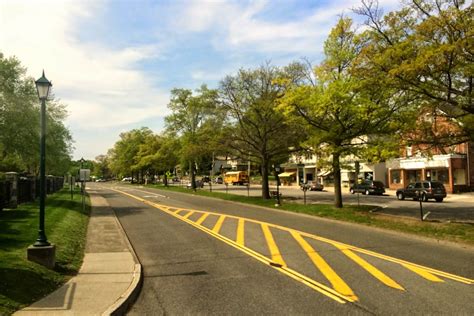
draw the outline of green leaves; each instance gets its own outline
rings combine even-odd
[[[33,79],[26,77],[26,70],[21,66],[20,61],[15,58],[5,58],[0,52],[0,171],[12,171],[37,173],[39,162],[39,102],[36,92]],[[70,155],[73,141],[69,131],[64,125],[63,121],[66,117],[65,106],[52,98],[47,103],[47,110],[46,165],[48,174],[63,174],[69,169]]]

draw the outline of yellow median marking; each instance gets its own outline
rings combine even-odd
[[[210,214],[208,213],[204,213],[196,222],[196,224],[201,225],[204,221]]]
[[[338,248],[343,248],[346,250],[345,255],[355,261],[375,277],[390,287],[404,289],[395,282],[391,283],[390,278],[358,256],[353,252],[357,252],[398,264],[421,276],[430,281],[437,282],[445,282],[437,277],[438,276],[467,284],[474,284],[474,280],[455,275],[416,264],[367,250],[339,242],[322,237],[310,234],[274,224],[268,223],[246,218],[244,219],[240,217],[211,212],[206,212],[195,210],[195,212],[203,213],[209,215],[214,215],[219,217],[212,231],[200,225],[205,218],[203,220],[204,215],[198,220],[199,224],[192,222],[192,224],[207,229],[213,233],[210,234],[226,238],[218,234],[226,217],[268,226],[269,227],[286,231],[292,234],[296,233],[302,236],[330,244]],[[319,290],[325,286],[282,265],[278,270],[291,277],[313,288],[316,284],[315,290]],[[168,213],[185,221],[190,221],[177,214],[183,209],[177,210],[174,208],[151,202],[123,191],[114,190],[118,192],[160,209]],[[354,294],[355,300],[351,297],[342,295],[344,300],[353,302],[358,299]],[[278,261],[272,257],[272,261],[265,257],[266,259],[258,260],[267,262],[271,264]],[[254,252],[242,245],[232,245],[237,248],[245,248],[250,251]],[[328,290],[325,288],[323,292]],[[261,254],[255,253],[261,256]]]
[[[191,225],[207,233],[254,258],[263,263],[267,264],[271,267],[292,278],[300,282],[322,294],[334,300],[339,303],[343,304],[347,302],[354,302],[353,298],[345,296],[330,288],[295,271],[287,267],[280,267],[272,265],[273,262],[268,258],[219,234],[218,233],[226,216],[216,213],[208,213],[215,215],[220,216],[212,231],[205,226],[199,225],[192,221],[184,218],[175,212],[169,211],[167,206],[162,205],[148,201],[139,197],[133,195],[116,189],[111,189],[115,191],[128,196],[149,205],[159,209],[166,213]],[[228,216],[231,217],[236,218],[238,217]]]
[[[282,256],[276,243],[270,230],[268,225],[263,223],[261,223],[262,230],[264,234],[270,253],[273,261],[283,266],[286,266],[286,264],[282,257]]]
[[[405,289],[392,279],[375,267],[359,256],[350,250],[346,248],[339,245],[334,245],[342,252],[348,257],[352,260],[358,264],[373,276],[383,283],[390,287],[401,290]]]
[[[424,278],[433,282],[444,282],[443,280],[434,275],[430,273],[424,269],[408,264],[401,264],[401,265],[419,275]]]
[[[237,233],[236,242],[241,245],[244,245],[244,220],[243,218],[239,218],[238,220]]]
[[[186,219],[190,217],[191,215],[195,213],[194,211],[190,211],[185,215],[184,214],[183,218],[187,218]]]
[[[304,250],[316,266],[321,272],[330,282],[333,286],[334,289],[345,296],[350,297],[355,301],[359,300],[355,294],[354,294],[352,290],[326,262],[301,235],[294,231],[291,231],[291,234]]]
[[[219,216],[218,220],[212,230],[214,231],[212,232],[218,233],[219,233],[219,232],[226,217],[225,215],[220,215],[220,218]]]

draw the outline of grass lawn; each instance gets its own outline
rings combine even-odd
[[[438,239],[464,243],[474,245],[474,225],[457,223],[442,223],[426,221],[422,222],[416,219],[409,219],[385,216],[384,215],[370,212],[375,206],[361,205],[360,207],[352,205],[347,205],[340,209],[336,208],[331,205],[321,204],[311,204],[305,205],[291,201],[285,200],[280,207],[275,207],[275,199],[265,200],[259,197],[250,197],[224,193],[220,192],[212,192],[202,189],[195,192],[189,189],[173,186],[165,187],[162,185],[147,185],[149,187],[182,192],[190,194],[194,194],[238,202],[245,203],[283,210],[339,220],[343,221],[356,223],[407,233]]]
[[[80,194],[77,190],[72,201],[68,188],[46,197],[45,225],[48,241],[56,245],[56,268],[52,271],[38,264],[28,261],[26,257],[26,249],[35,242],[38,235],[39,215],[39,202],[20,204],[17,209],[6,210],[0,211],[0,315],[7,315],[43,297],[60,286],[79,270],[83,259],[90,208],[88,199],[86,199],[86,210],[82,212],[82,202]]]

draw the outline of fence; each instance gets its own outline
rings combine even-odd
[[[39,187],[40,181],[38,177],[30,176],[25,177],[14,174],[6,179],[0,180],[0,211],[6,208],[16,208],[17,204],[36,201],[34,200],[39,197],[40,192]],[[60,190],[64,184],[64,177],[46,176],[46,194],[52,194]]]

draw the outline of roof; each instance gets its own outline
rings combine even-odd
[[[280,174],[279,173],[279,177],[289,177],[295,175],[295,172],[284,172]]]

